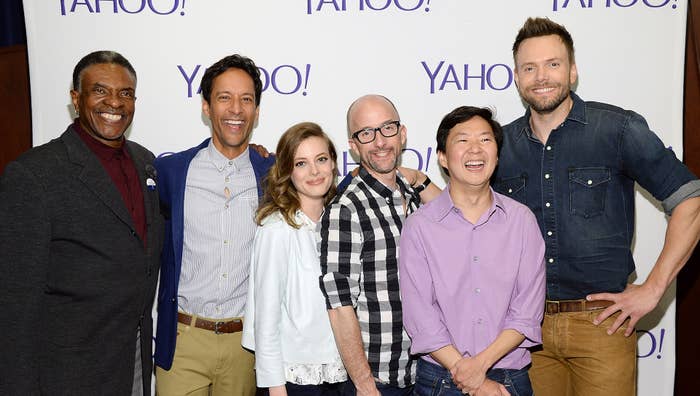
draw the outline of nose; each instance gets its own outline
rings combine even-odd
[[[536,73],[535,77],[537,81],[544,81],[547,79],[547,75],[546,68],[544,67],[538,67],[536,71]]]
[[[121,97],[119,92],[110,92],[107,96],[104,102],[109,106],[113,108],[118,108],[122,106],[123,104],[123,98]]]
[[[242,106],[241,102],[239,98],[233,98],[231,101],[228,111],[234,114],[240,114],[242,110]]]
[[[388,138],[383,135],[378,131],[375,131],[375,138],[374,142],[377,147],[382,148],[387,144],[389,138]]]
[[[314,162],[312,162],[310,168],[311,174],[313,175],[317,175],[319,172],[318,165]]]

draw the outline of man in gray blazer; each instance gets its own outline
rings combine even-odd
[[[4,315],[0,340],[0,395],[150,395],[152,327],[151,309],[156,286],[163,232],[151,152],[123,137],[133,118],[135,100],[136,74],[130,63],[117,52],[97,51],[85,56],[74,68],[71,96],[78,117],[59,138],[30,150],[8,165],[0,179],[0,305]]]

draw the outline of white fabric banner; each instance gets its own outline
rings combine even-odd
[[[316,121],[332,136],[340,153],[338,166],[342,175],[357,165],[348,152],[345,122],[346,107],[358,96],[368,93],[382,93],[394,101],[409,132],[402,164],[423,170],[441,186],[445,186],[435,156],[435,132],[442,116],[461,104],[493,107],[502,125],[525,113],[513,81],[511,45],[527,16],[546,16],[566,26],[574,37],[579,77],[577,92],[583,99],[607,102],[641,113],[665,143],[681,157],[686,0],[450,0],[294,0],[276,1],[208,0],[24,0],[27,30],[32,104],[34,145],[42,144],[61,134],[74,116],[69,94],[73,66],[88,52],[103,49],[117,50],[130,60],[138,74],[136,115],[128,136],[160,155],[194,146],[210,135],[207,118],[202,115],[199,83],[206,67],[225,56],[236,52],[251,57],[263,71],[263,91],[259,123],[251,139],[273,151],[280,135],[292,124],[303,121]],[[639,395],[672,395],[675,358],[675,288],[671,288],[659,308],[639,325]],[[637,223],[634,247],[638,282],[645,279],[662,246],[666,221],[663,212],[642,191],[637,198]]]

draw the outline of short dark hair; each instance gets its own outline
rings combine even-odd
[[[534,18],[530,17],[526,21],[523,26],[519,31],[514,42],[512,50],[514,61],[521,43],[526,39],[531,38],[552,35],[558,35],[567,49],[569,57],[569,61],[572,65],[575,61],[574,45],[572,37],[565,27],[547,18]]]
[[[446,146],[449,133],[452,128],[457,125],[478,116],[485,120],[490,126],[493,132],[497,146],[497,154],[499,154],[503,141],[503,133],[501,125],[493,118],[493,113],[490,109],[471,106],[460,106],[444,116],[438,128],[436,138],[438,152],[446,153]],[[449,170],[443,166],[442,168],[446,175],[449,176]]]
[[[74,90],[80,91],[82,73],[87,68],[96,64],[116,64],[122,66],[130,73],[136,83],[137,78],[135,70],[129,61],[123,56],[115,51],[105,50],[101,50],[99,51],[95,51],[83,57],[76,65],[73,72],[73,77],[72,81]]]
[[[213,80],[218,76],[222,74],[231,68],[240,69],[246,72],[251,78],[254,84],[255,101],[256,107],[260,104],[262,89],[262,83],[259,70],[252,59],[238,54],[234,54],[225,57],[207,68],[201,80],[201,95],[207,103],[210,103]]]

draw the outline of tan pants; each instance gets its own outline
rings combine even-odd
[[[169,371],[156,366],[156,394],[160,396],[177,396],[181,395],[196,396],[254,396],[256,391],[254,368],[254,354],[242,348],[241,343],[242,332],[226,334],[217,334],[212,331],[202,329],[178,323],[176,347],[173,364]],[[221,320],[227,321],[235,318]]]
[[[529,372],[534,392],[538,396],[575,396],[579,395],[592,396],[634,396],[636,392],[636,354],[637,338],[635,332],[629,337],[624,336],[628,320],[612,335],[607,335],[606,330],[619,315],[619,311],[598,326],[593,325],[592,321],[602,311],[598,310],[571,313],[545,314],[542,330],[543,340],[543,350],[532,353],[532,366]]]

